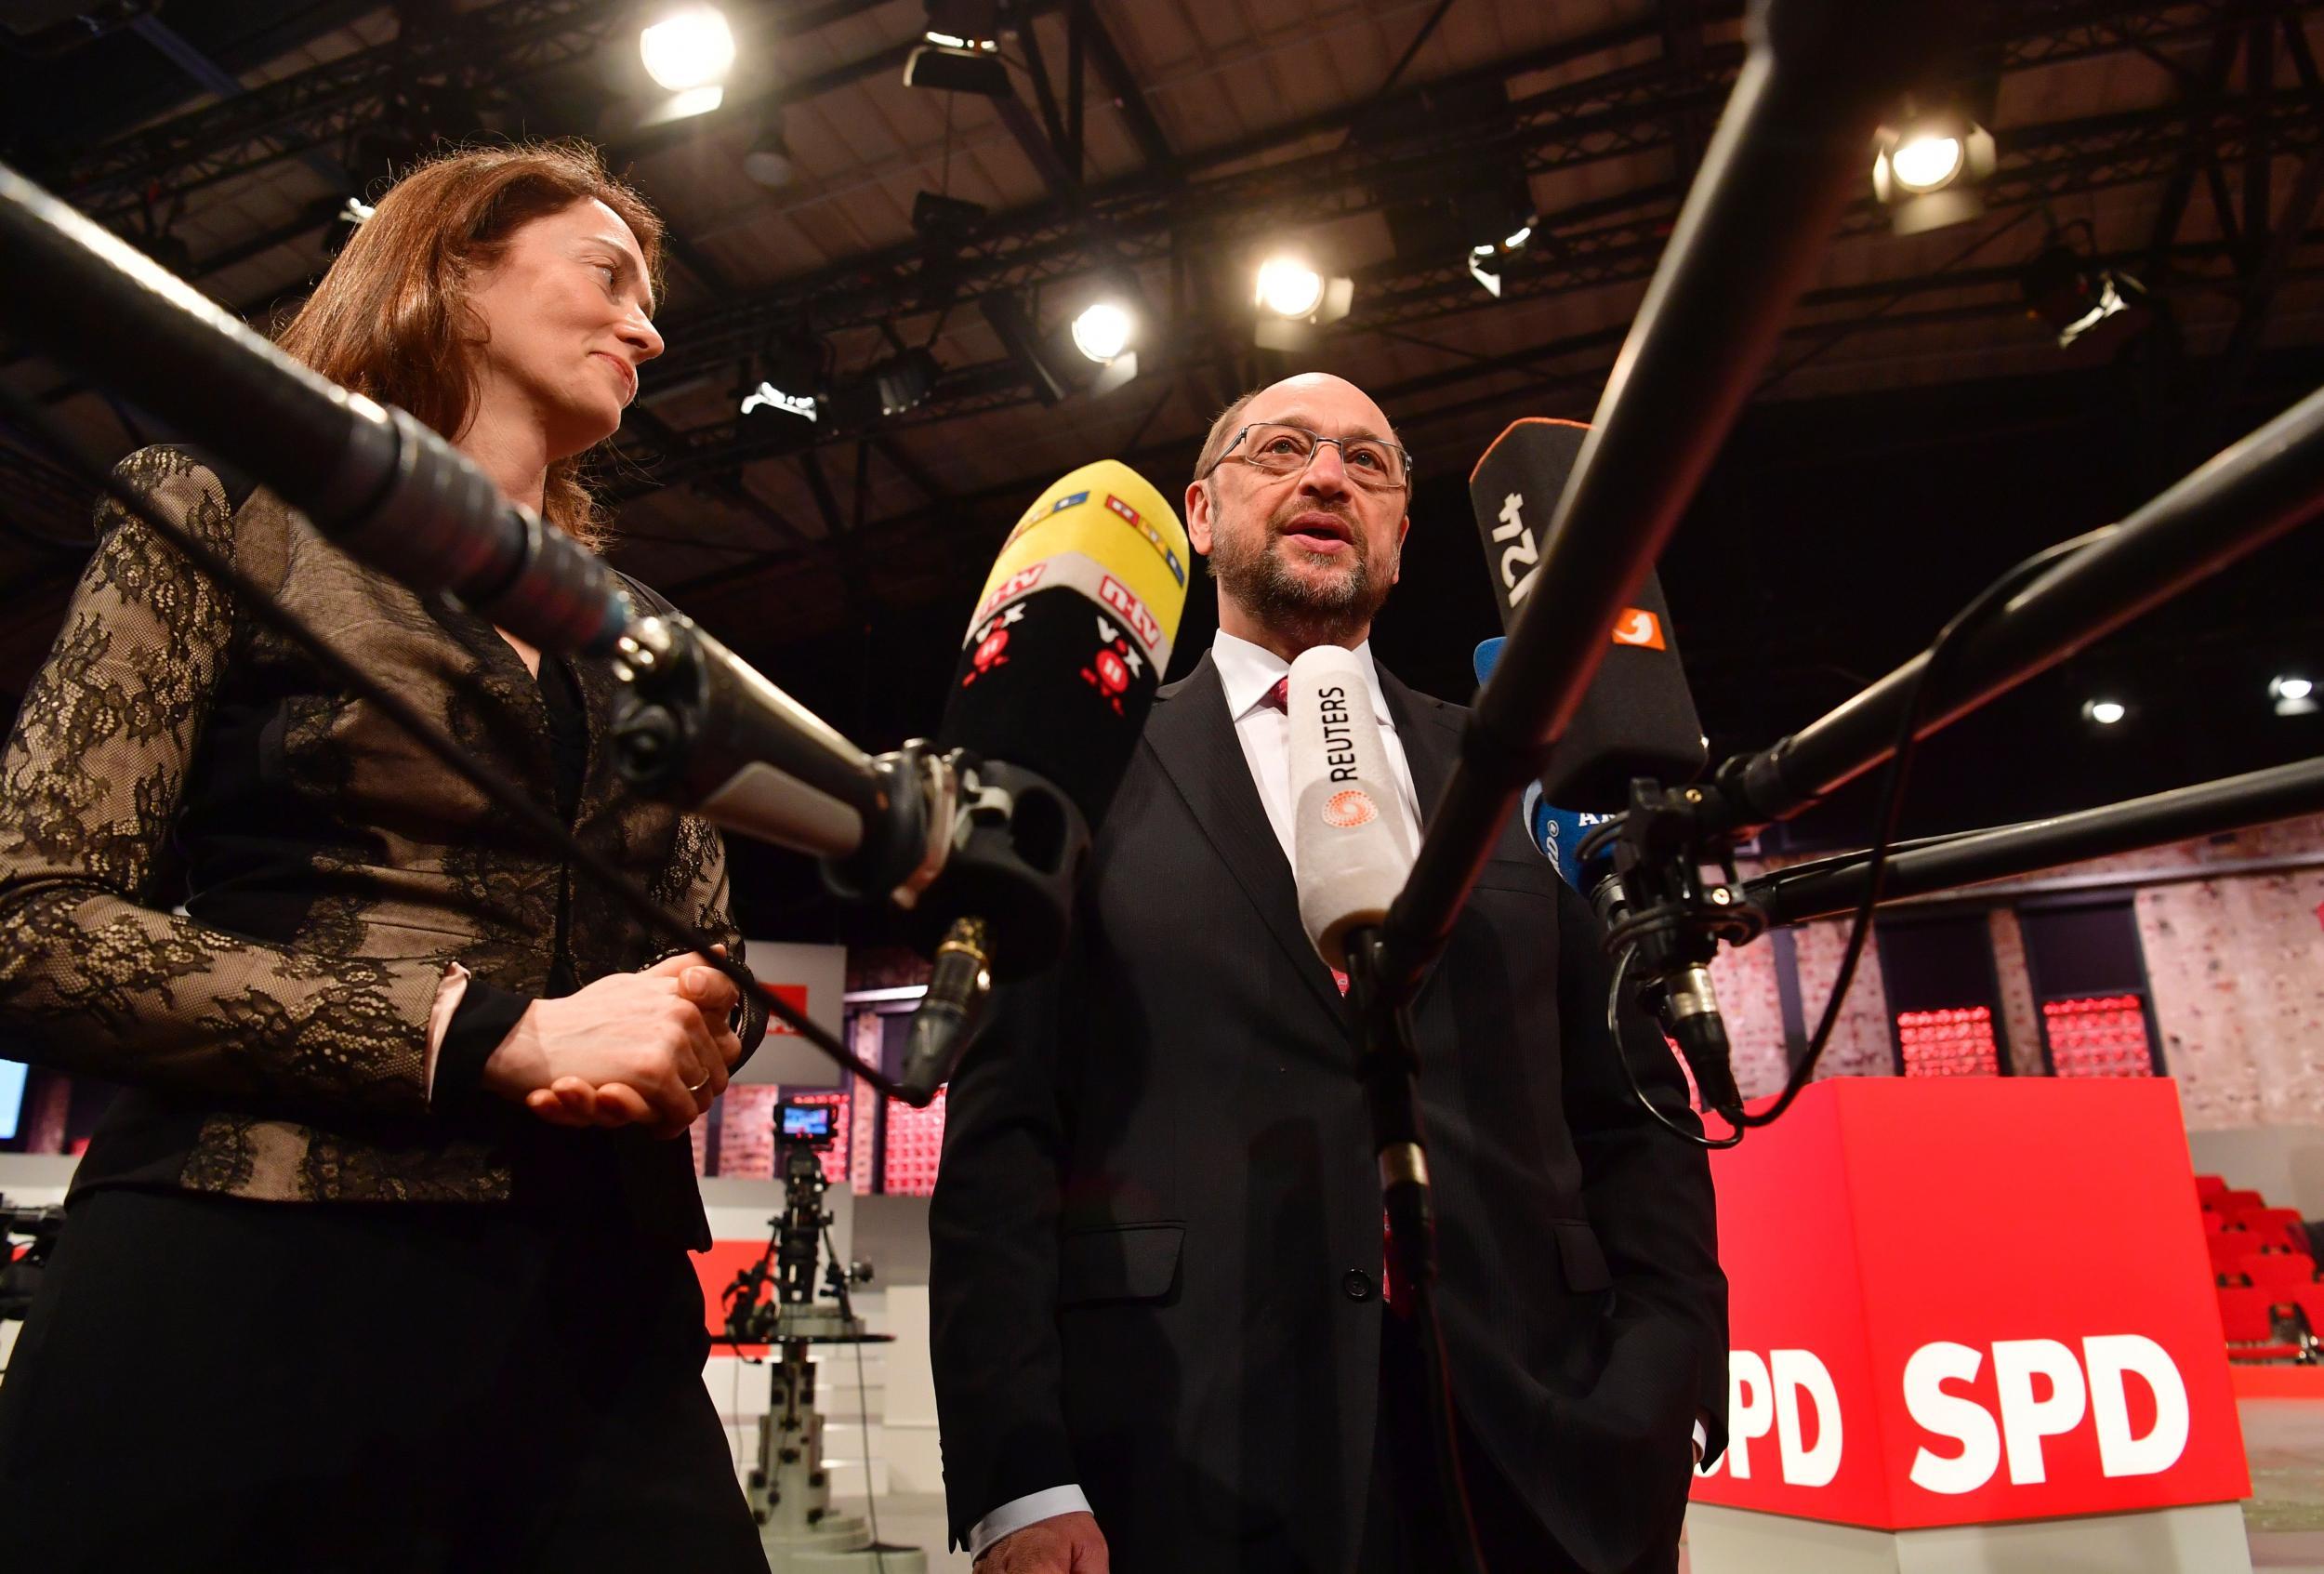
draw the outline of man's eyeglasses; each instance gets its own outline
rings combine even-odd
[[[1322,444],[1339,447],[1344,470],[1363,489],[1384,492],[1401,489],[1410,482],[1410,456],[1399,444],[1375,438],[1330,438],[1301,427],[1279,423],[1254,423],[1239,430],[1215,463],[1197,479],[1205,479],[1230,457],[1273,476],[1287,476],[1303,471]]]

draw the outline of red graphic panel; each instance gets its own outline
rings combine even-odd
[[[1896,1024],[1907,1077],[1999,1076],[1999,1055],[1990,1009],[1980,1006],[1897,1013]]]
[[[943,1139],[944,1091],[940,1090],[934,1101],[925,1109],[916,1109],[902,1101],[891,1099],[884,1105],[886,1131],[883,1153],[882,1190],[891,1195],[927,1196],[932,1194]]]
[[[2153,1061],[2141,999],[2134,994],[2044,1001],[2041,1008],[2054,1074],[2061,1077],[2152,1077]]]
[[[1855,1077],[1815,1083],[1781,1120],[1710,1158],[1719,1208],[1719,1256],[1731,1283],[1728,1451],[1693,1488],[1696,1501],[1890,1530],[2238,1501],[2251,1488],[2175,1086],[2164,1079]]]
[[[771,984],[761,981],[759,986],[766,994],[778,999],[801,1015],[807,1014],[808,987],[802,985]],[[766,1032],[771,1035],[797,1035],[797,1030],[779,1018],[770,1015]]]

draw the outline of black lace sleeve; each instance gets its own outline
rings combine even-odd
[[[52,653],[30,687],[0,759],[0,1016],[14,1052],[40,1063],[119,1081],[327,1109],[423,1114],[427,1023],[442,971],[437,963],[311,953],[249,941],[148,906],[154,873],[233,642],[234,607],[174,549],[108,498],[98,510],[100,545],[83,575]],[[183,451],[153,447],[124,459],[119,472],[199,538],[231,554],[234,517],[218,477]]]
[[[681,817],[667,866],[650,888],[650,894],[667,909],[727,945],[729,955],[738,961],[746,961],[743,935],[732,916],[725,847],[719,830],[706,820],[692,814]],[[745,995],[736,1026],[746,1060],[758,1048],[770,1020],[763,997]],[[657,962],[678,953],[673,947],[655,959]]]

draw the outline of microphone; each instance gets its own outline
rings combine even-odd
[[[1640,983],[1639,999],[1652,1011],[1665,1037],[1677,1044],[1704,1105],[1733,1120],[1741,1102],[1731,1069],[1731,1043],[1719,1009],[1707,955],[1660,944]],[[1596,828],[1619,819],[1620,815],[1564,809],[1549,802],[1540,781],[1528,785],[1521,810],[1530,837],[1565,882],[1586,899],[1610,932],[1629,918],[1631,905],[1617,856],[1618,838],[1609,835],[1584,853],[1581,843]],[[1480,642],[1472,664],[1481,684],[1489,679],[1506,642],[1503,636]],[[1619,738],[1600,733],[1609,759],[1620,758]],[[1589,695],[1598,694],[1607,668],[1603,668]]]
[[[1611,926],[1618,915],[1620,897],[1610,841],[1596,847],[1585,857],[1579,843],[1594,827],[1619,819],[1618,815],[1565,809],[1550,803],[1539,781],[1527,784],[1521,804],[1521,817],[1534,843],[1564,880],[1595,907],[1602,921]],[[1507,640],[1504,635],[1482,641],[1473,654],[1473,668],[1480,686],[1489,679]]]
[[[900,1081],[908,1097],[924,1102],[948,1077],[976,1035],[992,982],[1032,972],[1060,953],[1082,860],[1127,769],[1171,653],[1188,588],[1190,548],[1179,516],[1156,488],[1129,467],[1109,458],[1076,470],[1050,485],[1025,512],[1004,542],[969,622],[937,738],[938,747],[961,751],[961,829],[925,905],[949,919],[930,986],[911,1022]]]
[[[1304,651],[1292,662],[1286,693],[1290,729],[1289,778],[1294,805],[1293,869],[1302,927],[1325,964],[1349,974],[1350,995],[1364,1028],[1357,1064],[1366,1091],[1392,1254],[1391,1281],[1424,1298],[1433,1274],[1433,1206],[1414,1083],[1417,1071],[1402,1014],[1377,1012],[1376,961],[1385,915],[1408,877],[1416,853],[1397,811],[1399,788],[1389,771],[1362,660],[1352,651],[1327,644]]]
[[[1290,724],[1289,761],[1294,826],[1294,872],[1302,925],[1324,962],[1345,972],[1350,934],[1380,925],[1409,872],[1415,853],[1397,812],[1397,786],[1388,768],[1361,658],[1339,646],[1317,646],[1302,653],[1292,663],[1286,696]]]
[[[1643,774],[1672,787],[1694,779],[1707,762],[1708,745],[1685,679],[1659,579],[1651,570],[1610,631],[1611,648],[1566,726],[1540,778],[1552,802],[1612,815],[1626,807],[1631,779]],[[1471,475],[1471,493],[1505,634],[1533,590],[1539,564],[1541,541],[1590,429],[1583,424],[1529,417],[1512,423],[1484,453]]]

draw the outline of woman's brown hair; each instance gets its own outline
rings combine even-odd
[[[382,196],[277,341],[285,352],[333,380],[380,402],[399,405],[450,440],[457,441],[472,415],[478,388],[476,356],[484,331],[468,308],[469,286],[497,263],[513,231],[592,197],[602,202],[629,226],[657,288],[663,225],[639,194],[609,174],[595,148],[574,140],[452,152],[413,167]],[[584,472],[585,454],[554,461],[547,474],[542,517],[592,548],[602,545],[607,527]]]

